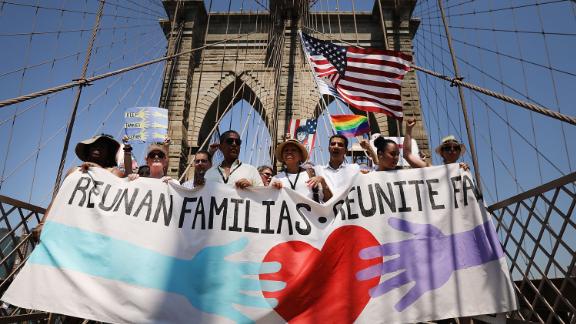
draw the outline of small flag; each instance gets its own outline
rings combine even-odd
[[[401,97],[400,95],[401,83],[404,76],[410,69],[411,56],[401,52],[351,46],[341,46],[330,42],[317,39],[304,33],[300,33],[304,51],[313,71],[313,75],[318,86],[320,93],[334,96],[353,107],[363,111],[384,113],[398,119],[403,117]]]
[[[291,119],[289,125],[288,132],[292,138],[297,140],[305,146],[309,153],[311,152],[314,146],[316,134],[317,123],[317,119]]]
[[[344,136],[349,138],[357,136],[368,133],[370,132],[367,116],[351,115],[332,115],[331,119],[337,133]]]

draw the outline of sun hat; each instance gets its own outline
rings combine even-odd
[[[442,138],[441,143],[437,148],[436,146],[435,152],[440,155],[441,155],[441,151],[443,146],[450,143],[456,144],[460,146],[460,156],[464,155],[466,151],[466,146],[458,141],[455,136],[451,135],[445,136],[447,137]]]
[[[149,154],[154,151],[159,151],[163,153],[167,158],[168,154],[168,153],[165,145],[159,144],[150,144],[147,150],[146,156],[147,158]]]
[[[294,139],[288,139],[282,143],[277,146],[275,154],[276,158],[279,162],[284,163],[284,161],[282,157],[282,152],[285,146],[289,144],[291,144],[297,146],[300,151],[302,155],[303,162],[307,160],[308,158],[308,153],[305,147],[298,141]]]
[[[105,134],[101,134],[82,141],[77,144],[75,148],[75,152],[78,157],[81,161],[86,161],[88,157],[88,151],[89,147],[98,141],[102,142],[105,145],[109,148],[109,153],[108,160],[101,167],[112,167],[117,165],[115,159],[117,151],[120,147],[120,143],[117,142],[111,135]]]

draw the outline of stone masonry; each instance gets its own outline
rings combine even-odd
[[[251,104],[271,133],[271,138],[277,143],[281,141],[291,118],[316,118],[331,99],[326,95],[323,101],[316,89],[297,34],[299,29],[321,39],[333,38],[337,43],[341,41],[366,47],[385,48],[387,43],[389,48],[412,54],[412,39],[420,22],[411,15],[417,1],[380,0],[383,14],[384,28],[381,23],[380,9],[375,1],[372,12],[306,12],[298,14],[297,10],[286,10],[284,2],[275,6],[283,9],[271,12],[217,13],[208,14],[203,1],[195,0],[171,1],[163,0],[169,20],[161,22],[168,40],[168,53],[177,53],[205,47],[167,62],[164,77],[160,106],[169,109],[169,134],[172,139],[169,154],[169,174],[174,177],[181,175],[200,147],[206,150],[209,137],[219,118],[236,103],[243,99]],[[429,153],[427,136],[423,127],[416,74],[413,70],[405,76],[402,88],[402,99],[405,116],[414,116],[418,121],[419,129],[415,129],[414,135],[421,149]],[[371,131],[393,136],[400,134],[399,123],[383,114],[370,114]],[[382,38],[385,30],[387,42]],[[355,111],[359,115],[365,112]]]

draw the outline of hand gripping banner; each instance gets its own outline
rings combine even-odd
[[[516,309],[516,302],[503,252],[487,212],[477,198],[471,175],[454,165],[421,169],[371,173],[351,179],[351,189],[322,206],[289,189],[257,188],[239,191],[221,184],[209,184],[192,192],[176,184],[143,178],[130,182],[98,169],[83,173],[77,172],[67,177],[54,202],[39,244],[1,300],[20,307],[115,323],[187,323],[191,322],[226,323],[241,322],[290,323],[405,323],[510,311]]]

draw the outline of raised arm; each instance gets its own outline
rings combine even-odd
[[[376,152],[375,153],[369,141],[365,139],[360,141],[360,146],[365,150],[367,154],[372,160],[374,165],[378,164],[378,158]]]
[[[403,149],[403,156],[405,160],[409,163],[411,167],[415,168],[419,168],[428,167],[427,163],[418,156],[412,153],[412,132],[414,125],[415,127],[416,122],[414,118],[410,118],[406,120],[406,131],[404,136]]]

